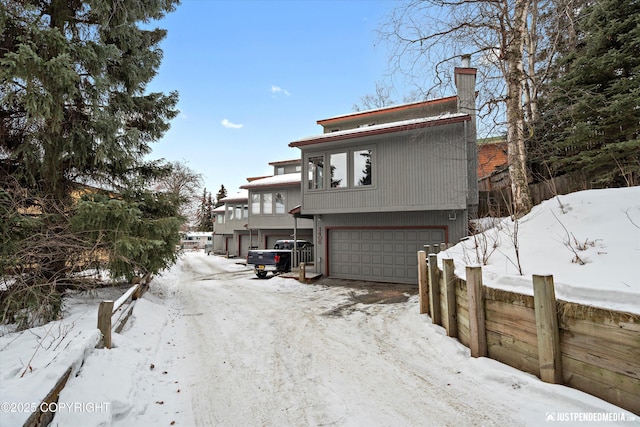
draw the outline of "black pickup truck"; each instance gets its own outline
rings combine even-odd
[[[258,278],[264,279],[270,271],[274,275],[279,273],[288,272],[291,270],[291,250],[275,249],[265,249],[263,250],[250,250],[247,255],[247,265],[253,265],[254,270]]]

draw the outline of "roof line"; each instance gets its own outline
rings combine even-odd
[[[431,100],[393,106],[349,114],[334,117],[326,119],[318,120],[317,123],[321,125],[328,124],[332,122],[339,121],[349,118],[350,119],[358,117],[365,117],[378,115],[382,113],[393,112],[398,112],[419,107],[424,107],[452,101],[457,99],[457,95]]]
[[[374,129],[363,128],[360,132],[338,133],[328,133],[317,136],[296,141],[289,143],[289,147],[298,147],[333,141],[343,140],[377,135],[423,128],[456,123],[472,120],[469,115],[459,115],[461,116],[448,117],[435,120],[431,120],[423,122],[404,124]]]

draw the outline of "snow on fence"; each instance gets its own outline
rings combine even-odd
[[[106,349],[111,349],[111,334],[112,330],[119,334],[133,311],[134,301],[142,296],[142,294],[146,291],[151,280],[151,275],[147,274],[124,293],[117,301],[107,300],[101,302],[98,311],[98,321],[97,326],[102,334],[102,344]]]
[[[640,315],[603,309],[555,299],[553,276],[533,276],[533,296],[482,286],[482,267],[466,267],[466,281],[455,276],[453,260],[445,258],[442,271],[437,267],[437,254],[418,251],[420,312],[430,314],[433,323],[444,327],[448,336],[458,338],[461,343],[470,348],[472,357],[488,357],[539,377],[545,382],[562,384],[585,392],[640,415]]]
[[[101,302],[98,310],[98,328],[102,334],[102,340],[98,343],[96,347],[103,346],[106,348],[111,348],[111,334],[112,330],[119,334],[133,310],[135,300],[141,297],[144,292],[148,289],[152,276],[148,274],[141,279],[134,279],[135,283],[116,301],[105,301]],[[54,386],[49,392],[38,407],[29,417],[23,425],[25,427],[36,427],[47,426],[52,420],[55,413],[50,411],[44,412],[40,408],[47,408],[52,403],[57,403],[59,395],[65,386],[74,369],[70,366],[61,377],[56,382]]]

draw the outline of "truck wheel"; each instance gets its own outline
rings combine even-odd
[[[265,279],[267,276],[267,272],[263,271],[258,271],[260,272],[256,272],[257,277],[261,279]]]

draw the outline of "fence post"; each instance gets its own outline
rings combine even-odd
[[[454,270],[454,263],[453,259],[443,259],[443,271],[445,291],[444,293],[445,303],[445,311],[444,316],[446,320],[445,325],[446,325],[447,335],[450,337],[457,337],[458,333],[457,326],[456,298],[455,287],[456,284]]]
[[[487,356],[487,348],[484,303],[484,296],[482,280],[482,272],[481,267],[466,267],[466,277],[469,307],[469,318],[470,348],[472,357],[483,357]]]
[[[111,347],[111,320],[113,311],[114,301],[110,300],[100,302],[98,313],[98,322],[97,327],[101,332],[103,337],[103,341],[104,347],[110,349]]]
[[[418,273],[419,295],[419,313],[422,314],[428,313],[429,308],[428,302],[429,298],[428,293],[427,268],[427,259],[425,251],[417,251],[418,263]]]
[[[430,312],[433,324],[441,325],[441,320],[440,295],[439,272],[437,264],[437,254],[429,254],[428,258],[429,260],[429,302]]]
[[[302,261],[299,265],[299,282],[304,283],[306,282],[306,264],[303,262]]]
[[[553,276],[541,276],[533,275],[533,280],[534,300],[540,374],[542,380],[549,383],[560,384],[563,382],[562,370],[562,364],[555,294]]]

